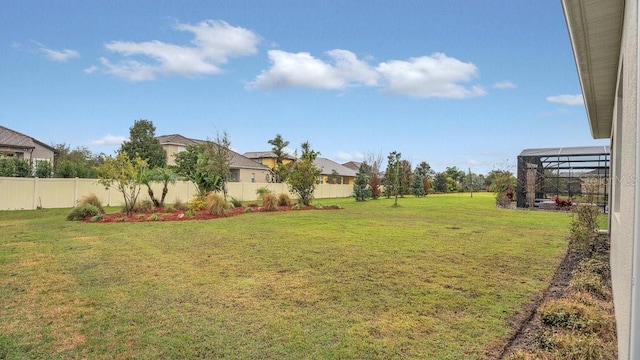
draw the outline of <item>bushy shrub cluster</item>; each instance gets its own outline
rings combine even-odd
[[[206,197],[198,196],[196,196],[189,200],[189,201],[187,205],[188,210],[193,210],[191,211],[196,212],[205,209],[207,200]]]
[[[150,200],[146,199],[141,201],[137,201],[133,206],[133,212],[144,213],[154,211],[155,207],[154,203]],[[125,210],[124,208],[123,211]]]
[[[262,208],[266,211],[276,211],[277,209],[278,203],[278,199],[273,193],[269,192],[267,193],[262,194]]]
[[[73,208],[71,212],[67,216],[67,220],[74,221],[79,221],[84,220],[90,217],[93,219],[97,216],[103,216],[104,212],[104,209],[100,200],[95,194],[90,194],[81,198],[78,202],[77,206]]]
[[[280,206],[291,206],[291,200],[289,195],[285,193],[280,193],[278,196],[277,201],[277,205]]]
[[[206,198],[206,202],[205,207],[208,212],[213,215],[222,216],[229,216],[232,211],[232,206],[224,198],[224,197],[217,193],[211,192]]]

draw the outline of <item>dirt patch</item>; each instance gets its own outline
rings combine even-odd
[[[143,213],[137,212],[129,215],[123,212],[117,213],[104,214],[102,219],[93,222],[90,218],[85,219],[85,222],[109,223],[118,222],[137,222],[160,221],[177,221],[200,220],[209,220],[224,217],[219,215],[213,215],[204,209],[196,212],[183,210],[167,211],[164,209],[157,209],[156,211]],[[241,207],[233,208],[231,212],[227,217],[260,212],[272,212],[314,210],[325,210],[340,209],[340,207],[334,206],[323,206],[319,207],[309,206],[303,207],[285,206],[281,206],[274,210],[268,210],[262,207]]]

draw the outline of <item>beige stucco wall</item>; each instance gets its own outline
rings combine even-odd
[[[175,159],[175,154],[177,154],[180,150],[182,148],[177,145],[164,144],[166,145],[162,145],[162,147],[165,151],[167,156],[167,165],[172,166],[176,164]]]
[[[54,152],[51,150],[36,143],[35,145],[35,149],[33,150],[32,159],[44,159],[49,160],[53,165],[54,157]]]
[[[637,181],[635,173],[638,159],[636,159],[637,109],[637,19],[636,2],[626,2],[624,25],[622,40],[617,100],[615,106],[612,133],[612,143],[611,180],[612,189],[610,211],[611,253],[611,264],[615,311],[618,337],[619,359],[625,359],[629,358],[631,306],[632,274],[632,263],[635,211],[635,200]]]
[[[92,193],[97,195],[105,206],[118,206],[123,203],[122,196],[116,189],[106,189],[95,179],[73,179],[51,178],[44,179],[0,177],[0,210],[6,210],[48,208],[71,208],[84,196]],[[267,187],[277,194],[284,193],[290,194],[286,183],[244,182],[227,182],[228,195],[242,201],[252,201],[257,199],[256,190],[261,187]],[[192,182],[180,181],[170,185],[165,202],[172,203],[177,199],[186,202],[198,192]],[[349,185],[323,184],[317,186],[314,195],[316,199],[352,196],[353,186]],[[152,186],[156,198],[160,198],[162,191],[162,185],[157,183]],[[140,200],[148,199],[146,187],[142,186],[140,194]]]

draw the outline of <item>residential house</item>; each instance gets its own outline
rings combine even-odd
[[[321,179],[319,179],[319,183],[332,184],[339,184],[352,185],[355,183],[355,179],[357,172],[334,161],[324,158],[316,158],[314,165],[321,171]]]
[[[245,152],[243,155],[248,158],[253,160],[263,165],[268,167],[273,170],[275,169],[277,156],[273,152],[267,151],[260,152]],[[296,161],[295,157],[286,154],[281,162],[286,166]]]
[[[640,129],[638,122],[639,95],[638,90],[638,72],[640,65],[638,54],[639,29],[638,16],[638,1],[610,0],[562,0],[562,3],[592,135],[594,138],[611,139],[611,167],[609,207],[609,230],[611,238],[610,259],[619,359],[640,359],[640,190],[638,182],[640,178],[640,147]]]
[[[342,165],[357,172],[358,172],[360,167],[362,163],[361,162],[351,161],[350,162],[344,163]]]
[[[231,180],[241,182],[270,182],[271,178],[271,170],[266,166],[259,164],[252,160],[235,152],[230,150],[231,154],[230,164],[231,174]],[[187,146],[192,145],[196,145],[206,143],[206,140],[192,139],[176,134],[164,135],[156,137],[167,154],[167,165],[175,165],[175,155],[180,152],[186,150]]]
[[[25,160],[29,162],[34,170],[38,163],[42,161],[50,162],[53,167],[56,150],[52,147],[34,138],[29,136],[2,126],[0,126],[0,156],[16,157],[21,160]]]

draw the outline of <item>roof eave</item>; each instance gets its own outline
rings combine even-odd
[[[568,29],[591,131],[593,138],[609,138],[611,134],[615,98],[622,32],[624,8],[624,0],[602,2],[598,0],[562,0],[562,4]]]

